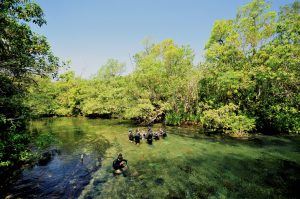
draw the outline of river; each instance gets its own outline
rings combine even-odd
[[[138,129],[130,123],[120,120],[108,120],[77,118],[50,118],[32,122],[31,128],[34,133],[55,138],[44,155],[45,159],[38,161],[35,165],[25,168],[8,189],[7,196],[11,198],[300,198],[298,187],[300,183],[300,136],[267,136],[257,135],[247,139],[242,139],[218,136],[208,136],[201,133],[194,127],[185,128],[173,127],[167,127],[168,136],[149,145],[143,140],[139,146],[128,141],[128,129]],[[113,176],[112,162],[120,151],[128,161],[128,176]],[[153,128],[154,132],[160,128],[162,124],[155,124]],[[138,127],[142,130],[146,130],[146,127]]]

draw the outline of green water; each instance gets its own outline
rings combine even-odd
[[[93,120],[81,118],[55,118],[33,122],[33,128],[39,129],[40,133],[51,132],[58,140],[51,146],[60,150],[62,154],[70,154],[66,158],[72,159],[79,173],[82,165],[91,170],[84,179],[88,182],[80,185],[80,177],[67,181],[77,182],[71,186],[67,186],[68,192],[72,194],[72,189],[78,189],[75,195],[60,195],[55,192],[56,197],[67,198],[72,196],[82,198],[300,198],[298,186],[300,185],[300,137],[287,137],[257,136],[250,139],[238,139],[215,136],[206,136],[198,133],[196,128],[167,128],[168,138],[157,141],[153,141],[153,145],[149,145],[143,140],[139,146],[128,141],[127,133],[129,128],[137,129],[132,124],[119,120]],[[129,173],[127,177],[112,175],[112,161],[120,151],[128,161]],[[63,162],[65,156],[61,155],[58,159],[60,163],[49,162],[43,169],[56,166],[58,170],[62,167],[70,169],[74,166],[67,167]],[[81,153],[85,154],[83,164],[79,164],[79,159]],[[162,125],[158,124],[153,127],[154,132]],[[22,179],[16,189],[12,189],[11,194],[23,183]],[[42,196],[48,195],[42,189]],[[56,186],[49,183],[48,187]],[[43,178],[43,182],[48,180]]]

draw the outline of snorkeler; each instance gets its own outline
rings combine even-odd
[[[136,132],[136,133],[134,137],[135,141],[136,144],[140,144],[140,141],[141,137],[140,133],[137,129]]]
[[[125,159],[123,159],[123,157],[121,153],[119,153],[118,158],[113,161],[113,165],[112,165],[115,171],[114,172],[115,174],[119,174],[123,173],[126,170],[127,166],[127,162],[129,162]]]
[[[148,128],[148,133],[146,135],[147,143],[151,145],[153,140],[153,138],[152,129],[150,128]]]
[[[142,130],[141,133],[141,137],[142,139],[146,139],[146,134],[144,130]]]
[[[159,136],[157,132],[155,132],[153,137],[154,137],[155,140],[159,140]]]
[[[129,141],[132,142],[134,141],[134,136],[132,131],[130,128],[128,135]]]
[[[167,137],[167,135],[166,131],[161,128],[160,128],[159,132],[160,134],[163,138]]]

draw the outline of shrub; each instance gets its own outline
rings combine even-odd
[[[182,121],[182,117],[179,113],[173,112],[168,112],[165,117],[165,123],[168,125],[180,125]]]
[[[255,129],[255,119],[247,117],[246,115],[236,113],[238,108],[238,106],[234,104],[230,103],[229,104],[217,109],[211,109],[203,112],[203,117],[201,118],[201,122],[206,130],[219,131],[227,133],[237,134],[249,132]]]

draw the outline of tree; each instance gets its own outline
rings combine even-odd
[[[128,91],[130,100],[129,101],[129,106],[125,113],[127,117],[136,119],[147,124],[152,122],[161,120],[166,113],[172,109],[177,112],[182,107],[184,107],[184,100],[183,91],[188,80],[188,75],[192,74],[194,53],[189,46],[184,46],[180,47],[171,40],[165,40],[158,44],[148,45],[149,46],[146,50],[136,54],[134,57],[136,62],[136,68],[131,77],[134,84],[130,86]]]
[[[125,69],[125,65],[124,63],[120,63],[118,60],[114,59],[108,59],[106,63],[102,66],[101,67],[97,74],[96,78],[105,79],[107,79],[117,77],[121,75],[124,71]]]
[[[244,63],[245,56],[242,51],[240,36],[236,27],[236,25],[233,20],[217,20],[215,23],[211,32],[211,35],[205,47],[206,51],[205,57],[206,59],[206,63],[218,68],[219,70],[230,68],[240,69]]]
[[[275,26],[276,12],[272,11],[267,12],[271,5],[266,3],[265,0],[254,0],[238,10],[237,16],[235,20],[236,25],[241,38],[242,45],[244,52],[248,55],[254,55],[258,49],[258,48],[262,46],[269,41],[271,37],[275,31]]]
[[[36,84],[31,85],[26,96],[26,106],[31,107],[31,115],[34,117],[53,116],[57,114],[57,110],[59,107],[59,105],[56,99],[62,92],[59,90],[55,83],[51,81],[51,78],[44,78],[36,77],[35,80]]]
[[[84,116],[91,117],[99,117],[110,118],[115,116],[120,117],[124,111],[124,107],[128,104],[126,100],[128,98],[125,94],[125,88],[131,83],[127,81],[127,77],[121,77],[117,77],[108,79],[93,79],[87,81],[82,89],[82,99],[83,97],[82,106],[82,112]]]
[[[253,76],[256,80],[258,93],[253,108],[255,109],[256,115],[260,116],[261,126],[263,126],[278,132],[300,133],[300,115],[299,111],[300,97],[299,82],[300,70],[299,66],[300,60],[300,35],[299,31],[300,25],[300,5],[299,0],[290,5],[286,5],[281,8],[276,26],[276,31],[271,41],[260,49],[260,51],[252,58],[257,68],[253,72]]]
[[[121,76],[125,69],[125,63],[122,63],[115,59],[108,59],[106,63],[101,67],[96,76],[85,84],[85,87],[82,92],[83,92],[82,112],[85,116],[92,117],[104,117],[108,118],[121,115],[123,108],[127,103],[123,103],[126,98],[124,94],[124,89],[127,85],[126,78]]]
[[[256,126],[257,130],[276,133],[278,132],[293,133],[299,133],[300,126],[299,107],[299,68],[299,26],[299,2],[296,2],[289,6],[284,6],[279,13],[278,19],[276,22],[276,13],[268,11],[271,6],[263,0],[255,0],[239,9],[237,16],[234,20],[227,20],[217,21],[214,26],[208,43],[206,47],[206,58],[205,67],[201,68],[203,75],[200,82],[200,88],[199,97],[201,102],[200,107],[204,115],[204,122],[208,123],[215,114],[220,115],[221,112],[232,103],[237,117],[241,117],[248,121],[237,126],[238,123],[233,124],[235,129],[245,129],[252,130],[252,127]],[[222,123],[223,128],[231,125]],[[234,120],[225,119],[226,122]],[[255,121],[255,125],[251,124]]]
[[[31,1],[11,0],[0,1],[0,90],[1,94],[0,101],[0,129],[1,133],[0,138],[0,167],[6,168],[8,166],[12,166],[16,163],[27,159],[28,151],[26,145],[29,141],[29,135],[26,130],[29,109],[24,104],[24,99],[28,86],[34,83],[33,76],[44,76],[51,74],[55,75],[55,73],[60,64],[58,58],[53,55],[47,42],[45,37],[38,35],[31,30],[29,23],[35,24],[41,26],[46,23],[42,9],[35,3]]]

